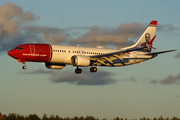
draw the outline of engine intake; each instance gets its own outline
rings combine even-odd
[[[88,57],[79,55],[75,55],[71,57],[71,64],[74,66],[81,66],[86,67],[90,65],[90,59]]]
[[[45,66],[49,69],[63,69],[65,66],[65,64],[55,63],[45,63]]]

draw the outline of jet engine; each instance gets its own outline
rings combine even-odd
[[[75,55],[71,57],[71,64],[74,66],[79,66],[86,67],[90,65],[90,59],[88,57],[79,55]]]
[[[55,63],[45,63],[45,66],[49,69],[63,69],[65,66],[65,64]]]

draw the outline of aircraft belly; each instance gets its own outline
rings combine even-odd
[[[147,60],[147,59],[142,58],[136,59],[132,58],[134,59],[130,58],[131,59],[127,58],[123,58],[122,60],[120,59],[118,59],[112,60],[113,64],[112,64],[108,61],[104,61],[105,64],[99,65],[102,66],[107,66],[112,67],[123,66],[130,65],[143,62]]]
[[[58,53],[54,53],[50,62],[53,63],[57,63],[70,64],[71,61],[70,60],[71,56],[67,56],[67,54],[63,53],[62,54]]]

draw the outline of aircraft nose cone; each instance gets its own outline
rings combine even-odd
[[[10,52],[9,50],[7,54],[8,54],[10,57],[12,53],[10,49]]]
[[[7,54],[12,57],[14,58],[16,55],[16,51],[12,50],[10,50],[10,52],[9,50]]]

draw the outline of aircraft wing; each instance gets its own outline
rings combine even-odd
[[[146,55],[155,55],[165,53],[174,51],[178,51],[175,49],[174,50],[170,50],[166,51],[157,52],[145,54]]]
[[[121,50],[117,52],[114,52],[100,55],[90,56],[89,55],[90,60],[94,61],[97,65],[101,65],[104,64],[105,65],[104,61],[105,63],[105,61],[109,61],[113,67],[113,63],[112,60],[114,60],[118,58],[118,59],[122,60],[122,56],[123,57],[127,54],[124,54],[132,51],[139,50],[145,47],[136,47],[134,48],[127,49],[125,50]]]
[[[121,51],[109,53],[100,55],[90,56],[90,58],[96,58],[107,57],[115,55],[122,54],[133,51],[142,49],[143,48],[145,47],[139,47],[137,48],[132,48],[124,50],[119,50]]]

